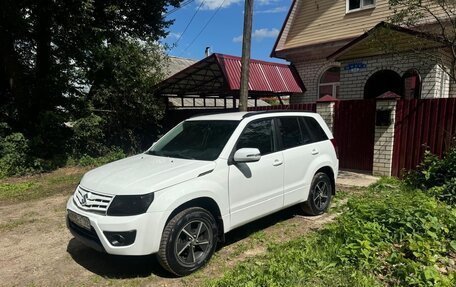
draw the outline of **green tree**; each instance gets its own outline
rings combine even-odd
[[[157,127],[165,112],[164,101],[153,96],[153,88],[164,76],[163,62],[166,60],[162,49],[157,44],[130,39],[126,39],[113,44],[99,47],[94,53],[92,65],[94,68],[88,71],[87,77],[90,81],[90,91],[87,96],[91,105],[91,111],[101,116],[104,120],[103,127],[106,143],[120,147],[124,150],[132,152],[141,150],[152,143],[157,134]]]
[[[434,49],[430,49],[429,42],[424,41],[420,42],[418,41],[410,46],[414,55],[423,59],[430,59],[434,60],[442,66],[444,71],[450,76],[451,80],[456,81],[456,0],[388,0],[393,13],[389,20],[389,22],[395,25],[404,26],[423,33],[422,35],[437,42],[440,51],[438,52]],[[388,50],[395,50],[394,45],[389,44]]]
[[[59,151],[70,134],[64,123],[85,114],[80,109],[85,107],[88,99],[87,94],[94,97],[94,107],[103,106],[101,98],[107,103],[109,96],[120,90],[120,82],[114,83],[108,81],[122,79],[121,83],[126,83],[126,79],[136,78],[131,73],[140,72],[141,68],[130,70],[126,67],[120,70],[128,74],[121,75],[118,71],[106,71],[110,61],[122,60],[119,49],[126,48],[125,53],[134,53],[123,60],[139,59],[137,53],[143,53],[158,46],[150,45],[166,34],[166,29],[172,22],[164,20],[164,13],[168,6],[178,6],[180,0],[2,0],[0,10],[0,122],[6,122],[12,130],[23,133],[30,142],[32,152],[36,157],[51,158]],[[138,101],[138,98],[128,98],[124,93],[124,100]],[[103,71],[107,74],[108,80],[101,81]],[[106,62],[100,57],[107,57]],[[158,64],[153,60],[150,64]],[[141,48],[138,43],[144,44]]]

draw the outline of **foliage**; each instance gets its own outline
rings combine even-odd
[[[453,286],[456,282],[456,267],[452,258],[456,253],[456,210],[437,201],[432,197],[422,192],[409,190],[397,180],[383,179],[368,189],[365,195],[352,198],[348,201],[348,210],[327,228],[310,237],[300,238],[287,243],[270,246],[268,254],[259,258],[254,258],[237,266],[234,270],[229,272],[221,279],[208,282],[209,286],[383,286]]]
[[[417,42],[414,43],[413,51],[414,55],[424,60],[429,58],[448,68],[443,70],[449,75],[452,80],[456,80],[456,51],[455,47],[456,41],[456,23],[454,19],[456,16],[456,1],[452,0],[389,0],[389,4],[393,12],[388,21],[393,24],[410,28],[427,34],[429,38],[434,39],[440,42],[440,46],[446,51],[444,54],[432,52],[424,41],[422,45]],[[435,24],[431,28],[428,23]]]
[[[32,168],[31,161],[28,155],[29,149],[29,143],[22,133],[14,133],[0,139],[0,178],[17,174],[24,174]]]
[[[93,167],[98,166],[121,159],[126,157],[126,155],[121,149],[117,148],[114,147],[111,151],[107,152],[105,155],[98,157],[94,157],[87,155],[83,155],[77,159],[72,159],[70,158],[67,163],[67,164],[71,166],[76,165],[84,167]]]
[[[51,172],[22,178],[6,179],[0,180],[0,202],[20,202],[38,199],[50,196],[50,195],[61,194],[70,195],[74,190],[86,169],[80,168],[64,168]]]
[[[126,157],[125,153],[118,148],[114,148],[104,156],[94,158],[87,155],[84,155],[77,159],[68,159],[67,165],[71,167],[61,168],[51,172],[34,175],[18,178],[12,178],[0,179],[0,201],[5,201],[12,202],[38,199],[57,194],[64,194],[69,195],[80,181],[82,176],[88,169],[108,163]]]
[[[456,147],[452,147],[441,159],[429,152],[426,152],[423,162],[418,166],[416,170],[409,172],[404,179],[409,186],[422,189],[426,191],[449,204],[456,204]]]
[[[19,194],[23,194],[32,189],[39,187],[36,183],[28,181],[29,182],[9,183],[0,183],[0,198],[2,199],[6,199],[18,197]]]
[[[429,189],[428,192],[433,195],[440,200],[456,206],[456,178],[449,179],[446,183],[441,186],[435,186]]]
[[[17,134],[22,134],[26,149],[17,150],[19,156],[14,156],[4,148],[0,152],[3,174],[21,174],[35,167],[34,163],[40,163],[44,170],[60,166],[66,162],[68,156],[75,158],[85,154],[97,158],[112,146],[118,146],[127,152],[136,151],[151,143],[158,129],[163,107],[153,96],[152,88],[163,76],[164,49],[157,44],[158,39],[166,35],[166,30],[172,22],[165,20],[166,9],[170,6],[179,6],[180,0],[127,0],[123,1],[105,0],[35,0],[27,1],[5,0],[1,3],[0,18],[0,139]]]
[[[121,147],[125,150],[132,152],[141,150],[150,145],[158,133],[159,122],[163,117],[165,109],[163,100],[153,97],[153,87],[164,77],[164,71],[161,65],[165,60],[163,56],[164,52],[154,43],[143,43],[132,40],[125,40],[115,44],[101,47],[96,51],[93,64],[96,68],[88,72],[87,77],[93,83],[88,96],[94,111],[98,111],[103,119],[101,126],[107,143]]]
[[[107,152],[105,145],[105,136],[102,129],[103,125],[103,118],[95,114],[91,114],[86,117],[78,118],[73,124],[73,135],[70,141],[73,156],[80,156],[86,154],[90,154],[94,156],[99,156]]]

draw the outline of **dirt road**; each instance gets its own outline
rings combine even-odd
[[[322,226],[333,219],[335,215],[329,214],[312,218],[302,216],[297,208],[290,208],[237,229],[227,235],[227,242],[221,245],[209,264],[203,270],[184,278],[175,278],[161,269],[153,256],[132,257],[116,256],[98,253],[82,245],[71,236],[65,225],[65,204],[73,190],[68,190],[64,195],[60,194],[34,201],[0,205],[0,286],[166,286],[198,286],[205,280],[218,277],[238,263],[250,257],[266,252],[268,244],[275,242],[284,242],[303,235]]]

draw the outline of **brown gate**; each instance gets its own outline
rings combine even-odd
[[[337,142],[339,159],[339,165],[341,169],[348,169],[372,172],[373,166],[374,134],[375,136],[375,114],[376,104],[375,100],[349,100],[345,101],[340,101],[336,103],[335,117],[334,122],[334,136]]]
[[[427,99],[399,100],[397,103],[395,125],[395,130],[392,169],[392,175],[397,176],[401,176],[403,171],[413,169],[422,161],[425,149],[441,157],[444,152],[448,150],[456,133],[456,98],[445,98],[443,99]]]

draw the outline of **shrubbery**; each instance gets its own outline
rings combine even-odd
[[[256,258],[242,264],[219,280],[208,282],[212,286],[407,286],[456,286],[456,185],[456,148],[453,148],[441,159],[427,152],[423,162],[415,171],[409,172],[404,181],[385,177],[373,185],[363,195],[349,199],[343,214],[338,217],[335,223],[309,237],[302,238],[283,244],[270,246],[268,255]]]
[[[29,156],[29,143],[22,133],[13,133],[0,139],[0,177],[23,174],[33,169],[34,168],[32,160]]]
[[[456,146],[453,146],[441,159],[438,157],[428,152],[425,155],[423,162],[418,166],[416,170],[410,172],[406,175],[405,180],[408,185],[412,187],[421,189],[431,194],[440,200],[447,202],[449,204],[456,205]]]
[[[374,185],[362,196],[349,199],[345,211],[335,222],[325,229],[314,234],[287,243],[270,246],[268,254],[260,258],[254,258],[240,265],[219,280],[208,282],[212,286],[456,286],[456,209],[438,201],[426,193],[410,189],[397,180],[383,179]]]
[[[10,176],[14,176],[48,171],[66,165],[95,166],[100,165],[126,157],[127,155],[123,150],[118,147],[108,145],[104,140],[103,132],[100,127],[101,118],[93,115],[75,122],[73,128],[73,135],[66,146],[59,147],[61,152],[55,152],[55,157],[48,159],[44,159],[34,154],[31,148],[32,143],[21,133],[11,131],[6,124],[0,124],[0,178]]]

